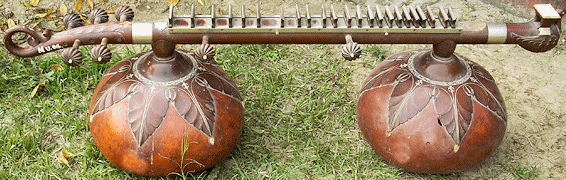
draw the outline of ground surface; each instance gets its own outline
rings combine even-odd
[[[394,178],[471,178],[520,179],[524,178],[547,179],[566,179],[566,110],[563,106],[566,102],[566,73],[563,69],[566,65],[566,47],[563,42],[556,48],[544,53],[531,53],[515,45],[458,45],[456,52],[484,66],[496,80],[507,107],[508,119],[507,132],[502,143],[492,156],[479,166],[462,172],[444,176],[436,176],[408,173],[390,166],[372,151],[368,144],[364,142],[356,126],[355,117],[335,117],[342,115],[332,111],[341,109],[332,107],[321,112],[332,114],[326,118],[340,118],[339,122],[346,121],[341,125],[331,127],[338,128],[333,132],[324,132],[325,138],[332,136],[331,140],[338,138],[347,139],[346,144],[321,143],[317,145],[344,146],[340,148],[328,147],[337,160],[343,154],[360,153],[367,157],[348,159],[344,161],[360,161],[361,163],[335,161],[328,165],[320,164],[320,147],[304,147],[298,144],[279,142],[285,140],[296,143],[318,144],[304,139],[281,138],[271,138],[276,131],[271,129],[290,122],[280,122],[276,119],[263,119],[271,122],[262,127],[249,127],[244,129],[241,142],[234,152],[210,172],[214,177],[283,178],[355,178],[361,173],[367,177]],[[355,7],[355,3],[371,5],[378,3],[382,5],[398,5],[407,4],[416,5],[429,4],[433,6],[451,6],[460,16],[460,20],[521,22],[526,20],[521,13],[511,13],[502,6],[496,7],[477,0],[437,0],[409,1],[403,0],[367,1],[359,0],[333,2],[324,0],[323,4],[347,4],[351,7]],[[428,45],[383,45],[368,47],[360,59],[352,62],[340,63],[349,73],[341,86],[345,87],[341,92],[346,94],[346,103],[355,104],[358,92],[362,82],[379,60],[370,51],[383,50],[385,56],[405,50],[432,46]],[[145,20],[166,19],[166,3],[158,0],[110,0],[100,3],[95,0],[95,7],[109,9],[121,5],[130,5],[136,13],[135,20]],[[280,52],[271,48],[285,48],[291,54],[283,57],[313,61],[319,61],[319,57],[326,57],[342,61],[339,55],[340,46],[298,46],[251,47],[261,51]],[[278,14],[280,6],[284,6],[289,13],[293,12],[294,4],[317,6],[321,3],[317,0],[260,1],[204,0],[204,5],[208,6],[213,3],[225,12],[228,4],[253,6],[257,3],[262,4],[262,12],[266,14]],[[11,18],[18,24],[30,21],[36,13],[26,7],[18,1],[1,2],[0,13],[3,17],[4,24],[11,11],[15,14]],[[40,0],[38,7],[53,7],[57,10],[61,4],[66,4],[70,12],[75,10],[75,1],[59,0]],[[300,106],[301,101],[279,99],[285,102],[278,105],[279,110],[273,113],[293,114],[293,107]],[[183,14],[182,9],[189,9],[191,3],[196,4],[198,11],[204,14],[208,12],[198,1],[181,0],[176,9],[177,14]],[[231,54],[233,49],[237,53],[248,52],[240,47],[218,47],[217,52],[220,57],[241,57]],[[65,140],[57,142],[45,161],[55,162],[56,152],[63,147],[74,146]],[[0,113],[0,120],[4,125],[16,120],[9,114],[22,107],[17,106],[13,109],[5,108]],[[257,119],[250,117],[256,110],[247,110],[244,126],[254,126]],[[307,126],[314,128],[301,131],[305,137],[318,138],[317,126]],[[93,147],[87,128],[83,127],[80,133],[84,133],[86,147]],[[246,85],[245,79],[250,77],[233,74],[241,89]],[[57,28],[57,21],[47,21],[38,25],[44,27]],[[245,102],[248,109],[253,108],[256,100],[263,100],[249,97]],[[364,165],[373,161],[382,169],[375,170]],[[82,113],[75,121],[86,121],[85,113]],[[2,164],[0,171],[9,169],[12,164]],[[255,96],[246,90],[242,90],[246,96]],[[86,2],[81,10],[89,12]],[[301,165],[302,158],[312,161]],[[317,87],[304,80],[305,86]],[[87,112],[86,105],[77,111]],[[31,92],[33,86],[21,90]],[[116,168],[106,163],[102,163],[108,168]],[[46,171],[50,178],[58,177]],[[263,106],[258,107],[270,106],[269,102],[264,102]],[[315,15],[319,8],[312,8]],[[83,171],[70,170],[76,174]],[[325,71],[323,67],[314,71]],[[75,152],[87,151],[79,148]],[[83,169],[89,169],[88,165],[84,165]],[[299,70],[306,67],[296,66]],[[33,102],[41,103],[42,99]],[[104,161],[100,156],[97,160]],[[292,168],[282,171],[286,167]],[[351,108],[346,111],[353,112]],[[206,174],[201,176],[213,176]]]

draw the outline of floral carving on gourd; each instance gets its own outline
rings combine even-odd
[[[503,99],[498,95],[499,93],[493,78],[482,68],[476,63],[466,60],[472,71],[469,79],[461,84],[446,86],[432,84],[415,76],[408,68],[408,58],[422,51],[410,51],[399,53],[384,60],[383,65],[369,77],[362,89],[362,93],[369,90],[382,87],[389,86],[393,87],[388,104],[389,115],[387,131],[387,136],[390,136],[395,128],[409,121],[419,113],[430,103],[432,103],[438,119],[438,123],[444,127],[446,131],[452,138],[456,144],[459,144],[468,130],[473,118],[473,103],[476,102],[492,112],[502,120],[506,122],[506,114]]]
[[[185,81],[166,86],[158,86],[146,83],[135,77],[132,71],[133,65],[141,55],[138,55],[127,60],[121,61],[106,73],[105,76],[110,76],[106,83],[101,89],[97,97],[92,111],[91,120],[97,113],[109,108],[115,104],[129,98],[127,122],[138,145],[141,146],[158,128],[166,117],[166,115],[170,108],[174,108],[184,120],[209,138],[210,143],[214,144],[214,135],[213,133],[216,120],[216,111],[215,97],[210,91],[217,91],[227,96],[241,100],[239,92],[233,84],[230,79],[221,69],[213,60],[206,63],[195,61],[198,67],[195,75]]]

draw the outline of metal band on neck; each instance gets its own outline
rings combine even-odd
[[[506,42],[507,36],[507,28],[506,24],[501,22],[496,22],[498,23],[487,23],[488,33],[488,38],[487,43],[490,44],[502,44]]]
[[[147,44],[152,43],[153,29],[153,22],[133,22],[132,25],[132,42],[135,44]]]

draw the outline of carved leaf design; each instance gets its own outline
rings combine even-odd
[[[195,126],[200,129],[206,134],[210,137],[212,137],[212,131],[213,131],[216,118],[215,117],[215,106],[213,98],[211,93],[210,93],[208,88],[209,84],[207,80],[199,74],[192,80],[191,84],[192,92],[194,96],[196,107],[201,117],[201,122],[196,121]],[[200,128],[196,125],[202,126]]]
[[[199,75],[199,77],[207,80],[208,85],[212,88],[226,94],[235,96],[235,98],[240,100],[241,96],[239,92],[234,85],[233,86],[230,82],[215,74],[207,73],[209,72],[204,72]]]
[[[210,61],[207,63],[203,63],[199,62],[199,66],[204,67],[209,70],[207,71],[199,71],[199,73],[201,77],[205,77],[209,81],[209,85],[213,88],[217,90],[225,93],[228,95],[232,96],[241,101],[242,100],[241,95],[237,88],[232,82],[233,82],[229,75],[214,61]]]
[[[145,91],[137,91],[133,93],[130,99],[128,110],[128,123],[137,142],[140,147],[144,142],[152,135],[155,130],[162,122],[166,114],[169,107],[169,101],[165,94],[167,90],[161,90],[157,91],[151,90],[149,92]],[[146,89],[152,89],[151,87]]]
[[[473,101],[477,102],[487,107],[492,106],[497,106],[497,102],[484,87],[479,84],[473,83],[464,83],[455,90],[453,97],[447,91],[443,89],[435,97],[435,109],[439,117],[439,123],[446,128],[447,132],[451,135],[454,141],[458,144],[469,129],[472,120],[473,108]]]
[[[119,61],[116,65],[109,69],[105,76],[110,76],[110,78],[106,80],[106,83],[102,86],[98,95],[97,95],[92,114],[95,114],[121,101],[130,93],[134,90],[138,83],[132,80],[129,80],[125,77],[131,69],[131,61]]]
[[[429,87],[425,86],[420,86],[414,87],[414,77],[407,71],[405,71],[397,76],[397,84],[396,84],[390,99],[389,102],[389,127],[391,131],[398,126],[408,121],[424,108],[428,103],[430,99]]]
[[[185,90],[181,89],[175,89],[176,99],[174,105],[181,117],[185,118],[185,121],[202,132],[207,136],[212,137],[212,132],[205,126],[207,120],[205,116],[205,119],[200,112],[200,108],[198,103],[193,102],[192,98],[189,92]],[[213,116],[211,120],[215,120]]]
[[[209,82],[201,75],[203,74],[199,74],[189,81],[190,85],[188,83],[182,86],[186,89],[176,88],[174,90],[176,99],[174,105],[177,110],[181,116],[185,119],[185,121],[202,132],[209,137],[213,137],[213,131],[216,119],[215,114],[215,105],[213,96],[210,92],[210,87]]]
[[[465,134],[469,128],[469,126],[473,117],[472,118],[473,110],[473,100],[475,97],[476,92],[478,92],[477,89],[481,87],[475,84],[464,84],[459,87],[458,88],[455,93],[455,98],[458,111],[458,114],[459,126],[461,130],[460,133],[460,139],[454,142],[458,143]]]
[[[485,69],[473,66],[473,77],[477,79],[479,87],[475,92],[484,92],[484,94],[477,95],[476,100],[494,112],[503,119],[506,120],[506,114],[504,106],[505,106],[504,101],[500,96],[494,96],[494,94],[500,94],[499,90],[496,86],[495,82],[489,73]]]
[[[471,99],[474,95],[474,91],[470,86],[472,84],[465,84],[458,87],[455,92],[455,97],[450,95],[445,89],[437,88],[438,92],[434,99],[435,106],[435,110],[439,117],[438,117],[440,125],[444,126],[446,130],[452,137],[455,143],[458,144],[460,143],[461,139],[465,134],[469,128],[469,125],[472,119],[473,107]]]
[[[123,100],[128,94],[133,92],[138,84],[137,82],[133,81],[127,81],[116,84],[116,86],[110,88],[103,92],[97,97],[97,101],[94,105],[93,109],[92,114],[96,114],[96,113],[108,108],[113,105]]]
[[[389,68],[379,72],[378,74],[371,76],[370,75],[371,78],[367,80],[362,90],[368,90],[374,87],[377,87],[385,85],[389,85],[395,83],[396,83],[397,78],[400,74],[406,72],[396,67],[391,67]]]

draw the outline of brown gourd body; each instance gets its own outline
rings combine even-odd
[[[485,69],[473,62],[457,54],[451,55],[456,65],[444,62],[418,61],[422,59],[429,59],[434,56],[431,50],[417,50],[398,53],[386,59],[374,69],[364,83],[358,103],[358,123],[365,138],[376,152],[393,165],[412,172],[442,174],[460,171],[474,166],[482,162],[492,154],[503,138],[506,127],[505,105],[494,80]],[[433,77],[443,73],[442,77]]]
[[[90,128],[93,138],[103,155],[113,164],[126,171],[145,176],[167,176],[176,173],[198,172],[210,168],[223,159],[235,146],[241,133],[243,110],[240,94],[233,82],[214,60],[204,62],[196,60],[193,54],[176,49],[174,59],[162,60],[154,57],[153,52],[145,52],[120,61],[108,70],[94,92],[89,113],[90,117]]]

